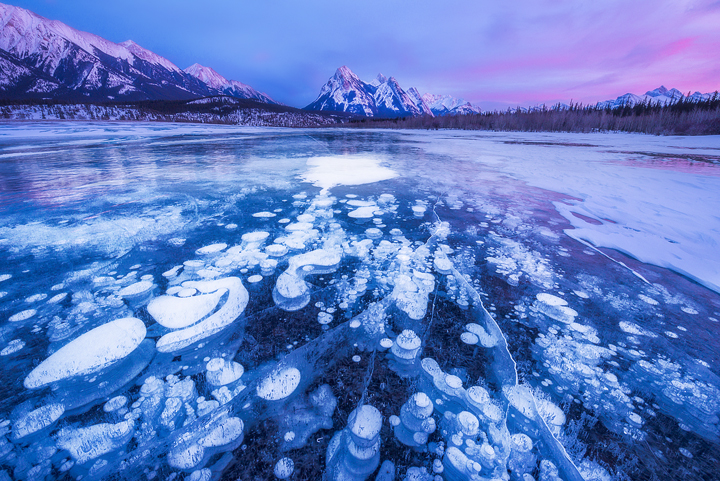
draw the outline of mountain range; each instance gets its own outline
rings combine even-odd
[[[364,82],[346,66],[341,66],[322,88],[318,97],[312,103],[305,107],[306,110],[344,112],[367,117],[389,117],[427,115],[432,116],[471,113],[479,113],[480,109],[463,100],[447,96],[440,96],[429,94],[421,95],[414,87],[404,91],[394,77],[388,78],[381,74],[370,82]]]
[[[115,101],[130,102],[149,100],[185,100],[221,96],[281,106],[269,96],[239,81],[227,79],[211,68],[196,64],[182,70],[169,60],[146,49],[131,40],[115,43],[93,34],[79,31],[56,20],[49,20],[25,9],[0,3],[0,100],[40,100],[82,103]],[[317,98],[304,109],[312,111],[336,112],[365,117],[389,117],[462,115],[482,112],[479,108],[464,100],[447,95],[420,94],[414,87],[404,91],[396,79],[380,74],[370,82],[364,82],[346,66],[341,66],[322,88]],[[713,95],[696,92],[685,97],[679,90],[661,86],[642,95],[628,93],[615,99],[596,103],[599,108],[618,108],[643,102],[666,104],[682,98],[693,100],[707,100]],[[524,111],[534,109],[519,108]]]
[[[152,99],[181,100],[218,95],[226,95],[243,99],[252,99],[267,103],[277,103],[268,96],[242,83],[224,78],[211,69],[196,64],[183,71],[168,60],[144,48],[130,40],[117,44],[90,33],[78,31],[56,20],[49,20],[23,8],[0,4],[0,95],[6,98],[57,99],[67,101],[103,101],[112,100],[135,101]]]
[[[625,106],[631,106],[645,102],[652,104],[658,104],[665,105],[683,99],[694,101],[708,100],[714,94],[708,93],[704,94],[698,91],[692,94],[686,96],[676,88],[668,89],[664,86],[648,91],[643,95],[639,95],[628,93],[618,97],[617,99],[598,102],[597,107],[602,108],[619,108]]]

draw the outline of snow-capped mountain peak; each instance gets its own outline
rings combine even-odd
[[[478,113],[482,110],[463,99],[459,98],[455,98],[449,95],[435,95],[427,93],[421,97],[435,115],[450,115],[459,114]]]
[[[379,73],[376,78],[372,80],[369,84],[375,87],[377,87],[384,83],[388,80],[382,73]]]
[[[179,68],[169,60],[146,49],[131,40],[117,44],[91,33],[79,31],[59,21],[47,19],[28,10],[0,3],[0,91],[3,96],[11,98],[43,98],[97,100],[188,99],[222,94],[274,103],[269,97],[240,82],[223,80],[221,88],[211,86]]]
[[[620,96],[613,100],[602,101],[597,103],[597,108],[609,108],[613,109],[627,106],[631,106],[645,102],[653,105],[657,104],[666,105],[677,101],[686,98],[684,94],[676,88],[668,89],[663,85],[658,88],[648,91],[643,95],[639,95],[628,93]],[[713,95],[709,93],[703,94],[699,92],[695,92],[686,99],[697,101],[708,99]]]
[[[168,70],[176,72],[180,72],[182,70],[170,61],[142,47],[130,39],[117,44],[125,48],[136,57],[146,61],[152,64],[160,65]]]
[[[383,116],[388,117],[413,115],[426,115],[433,116],[437,114],[429,104],[428,100],[435,102],[439,100],[449,104],[449,108],[444,106],[438,111],[440,115],[451,114],[480,112],[478,108],[462,100],[456,100],[449,96],[435,96],[427,94],[423,97],[414,87],[405,92],[394,77],[387,78],[381,73],[369,83],[362,82],[347,66],[340,67],[323,87],[317,99],[305,108],[311,110],[342,111],[367,116]]]
[[[184,72],[197,78],[209,86],[216,89],[222,89],[227,86],[228,86],[229,82],[226,78],[217,73],[214,69],[200,65],[198,62],[183,70]]]
[[[267,103],[279,104],[265,94],[254,89],[248,85],[238,81],[227,79],[211,68],[195,63],[183,71],[196,78],[211,88],[217,90],[226,95],[238,98],[252,99]]]

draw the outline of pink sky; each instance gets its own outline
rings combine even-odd
[[[289,105],[301,107],[311,103],[338,66],[347,65],[364,80],[371,81],[379,72],[396,78],[404,90],[415,86],[421,93],[448,94],[469,100],[485,109],[574,101],[593,103],[630,92],[640,94],[663,85],[685,91],[711,92],[720,89],[720,0],[365,0],[358,2],[339,0],[282,0],[264,1],[204,0],[200,6],[195,0],[126,0],[107,2],[92,0],[4,0],[116,42],[131,39],[184,68],[196,62],[211,67],[227,78],[240,80]]]

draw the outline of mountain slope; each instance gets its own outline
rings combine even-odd
[[[243,99],[254,99],[266,103],[279,104],[265,94],[254,89],[248,85],[234,80],[228,80],[211,68],[196,63],[185,69],[184,72],[198,79],[207,85],[209,88],[214,89],[225,95]]]
[[[78,31],[61,22],[44,18],[28,10],[0,3],[0,91],[5,98],[46,98],[69,101],[87,101],[169,99],[188,99],[229,93],[246,99],[250,88],[244,84],[230,85],[229,91],[212,88],[194,76],[185,72],[168,60],[142,47],[130,40],[117,44],[90,33]],[[271,100],[261,94],[253,98],[263,101]]]

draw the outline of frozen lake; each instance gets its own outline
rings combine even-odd
[[[433,480],[720,479],[720,137],[652,137],[644,135],[261,129],[197,125],[35,122],[0,124],[0,479],[254,480],[258,479]]]

